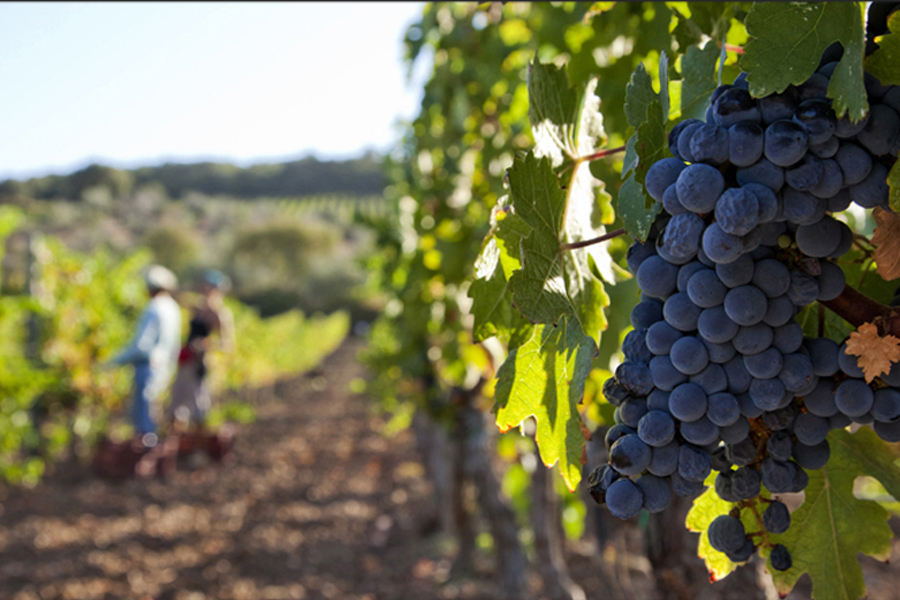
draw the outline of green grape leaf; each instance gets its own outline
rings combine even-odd
[[[547,325],[535,325],[529,339],[511,353],[499,370],[496,391],[496,423],[502,432],[518,426],[529,417],[534,417],[536,422],[535,438],[543,463],[549,467],[559,462],[559,470],[568,488],[573,491],[580,480],[586,435],[586,430],[578,411],[596,347],[592,338],[586,335],[577,322],[563,317],[557,326]]]
[[[900,12],[894,12],[889,18],[887,23],[890,33],[880,37],[876,40],[879,46],[875,52],[865,59],[866,70],[879,79],[883,85],[900,85]]]
[[[694,118],[704,120],[708,100],[718,84],[716,66],[719,56],[719,49],[713,41],[708,41],[702,50],[696,46],[689,47],[682,59],[682,73],[683,79],[681,95],[681,115],[683,119]]]
[[[840,41],[845,50],[843,56],[831,79],[826,95],[833,99],[833,109],[839,118],[848,112],[851,120],[858,121],[869,110],[863,76],[864,32],[862,2],[759,2],[754,4],[745,21],[747,31],[752,40],[746,45],[741,62],[742,70],[747,72],[751,95],[761,97],[784,90],[791,84],[798,85],[806,81],[816,70],[823,51],[833,42]]]
[[[519,325],[521,318],[513,308],[510,294],[508,292],[508,280],[512,273],[521,267],[520,253],[519,249],[522,239],[531,233],[531,227],[515,214],[510,212],[508,207],[498,204],[491,216],[492,228],[475,263],[476,277],[467,294],[473,301],[471,311],[474,319],[473,334],[474,340],[480,342],[494,335],[503,338],[508,337]]]
[[[658,96],[652,85],[652,79],[641,62],[634,70],[626,87],[626,98],[624,110],[629,124],[636,128],[645,121],[648,108],[654,100],[658,100]]]
[[[723,39],[728,30],[728,24],[731,12],[728,3],[724,2],[688,2],[688,6],[691,13],[691,20],[698,25],[701,31],[716,39]]]
[[[515,306],[528,319],[534,323],[556,324],[564,315],[576,319],[589,335],[599,335],[597,318],[608,301],[588,265],[586,252],[564,250],[563,243],[568,236],[566,218],[568,204],[567,192],[577,193],[578,181],[573,181],[570,190],[563,190],[548,159],[529,154],[523,159],[517,159],[508,173],[512,203],[516,214],[534,229],[521,243],[521,268],[510,277],[509,284]],[[591,224],[589,211],[586,216],[587,225]],[[578,220],[584,226],[584,218]]]
[[[792,514],[790,529],[783,534],[769,536],[772,543],[783,543],[792,556],[792,568],[784,572],[771,570],[776,589],[785,596],[803,573],[808,572],[812,581],[812,597],[818,600],[853,600],[865,596],[865,584],[857,556],[859,551],[882,561],[890,557],[892,532],[887,523],[889,512],[874,501],[857,499],[853,492],[854,480],[861,475],[870,475],[882,481],[889,493],[900,494],[900,484],[892,456],[882,441],[866,427],[853,434],[840,430],[832,431],[828,437],[831,449],[830,461],[819,471],[809,471],[809,481],[803,505]]]
[[[623,222],[625,229],[632,238],[642,242],[646,240],[653,222],[660,209],[660,204],[654,201],[646,193],[643,186],[635,180],[635,175],[632,173],[623,184],[619,191],[617,206],[617,212]],[[645,208],[648,203],[652,204],[650,210]]]
[[[639,159],[635,171],[635,179],[643,184],[645,180],[646,174],[652,164],[663,158],[668,154],[667,138],[665,127],[667,119],[659,99],[654,99],[648,106],[645,120],[637,128],[635,150]],[[651,209],[651,204],[645,203],[645,209]]]
[[[672,32],[672,36],[678,44],[679,50],[683,53],[692,46],[701,43],[703,36],[703,32],[694,20],[684,16],[679,10],[673,9],[677,19],[677,24]]]
[[[566,70],[551,63],[542,64],[536,60],[529,65],[528,85],[529,103],[529,118],[535,143],[534,151],[539,156],[549,156],[555,166],[561,165],[566,157],[571,160],[593,153],[597,141],[606,140],[599,108],[599,99],[594,93],[597,83],[596,78],[591,79],[586,85],[574,87],[569,85]]]
[[[889,200],[891,210],[896,212],[900,211],[900,161],[896,161],[892,167],[889,173],[887,180],[890,189]]]

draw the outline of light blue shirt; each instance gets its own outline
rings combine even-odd
[[[159,379],[166,380],[174,370],[180,349],[181,327],[181,311],[176,301],[169,294],[161,293],[151,299],[140,316],[136,333],[130,344],[110,361],[115,364],[143,363],[147,361]]]

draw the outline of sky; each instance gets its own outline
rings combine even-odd
[[[228,161],[243,165],[292,159],[313,154],[323,160],[356,157],[368,149],[387,151],[399,137],[399,121],[414,118],[421,99],[421,86],[429,65],[420,60],[409,84],[401,40],[407,27],[420,15],[425,3],[354,3],[258,2],[136,3],[74,2],[58,3],[0,2],[0,179],[70,173],[93,162],[127,168],[165,162]]]

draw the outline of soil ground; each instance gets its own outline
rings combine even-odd
[[[479,571],[464,579],[449,579],[451,548],[439,529],[432,495],[409,430],[389,439],[382,434],[384,420],[371,412],[372,402],[348,392],[348,382],[366,374],[355,358],[361,343],[351,338],[314,373],[253,395],[258,421],[238,429],[232,464],[183,464],[169,480],[130,480],[119,482],[98,479],[86,466],[61,465],[34,489],[16,489],[0,500],[0,599],[21,600],[196,600],[317,599],[342,600],[489,600],[498,597],[488,557],[480,562]],[[575,546],[569,560],[573,575],[591,598],[604,598],[591,556]],[[897,585],[877,585],[896,580],[896,569],[867,560],[867,578],[878,598],[897,598]],[[618,560],[632,590],[650,591],[646,558],[622,554]],[[617,551],[635,547],[636,527],[623,529]]]

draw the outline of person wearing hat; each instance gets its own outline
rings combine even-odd
[[[170,381],[178,356],[181,332],[181,309],[172,296],[177,284],[176,276],[164,267],[154,264],[146,271],[145,281],[150,300],[140,316],[135,334],[129,345],[112,358],[106,366],[132,364],[134,368],[134,397],[132,407],[132,418],[136,436],[141,438],[146,446],[153,446],[157,440],[156,401]]]
[[[192,308],[187,339],[178,356],[178,369],[172,389],[172,401],[169,408],[170,418],[177,431],[184,431],[191,422],[202,431],[207,413],[211,407],[211,398],[207,383],[208,368],[206,356],[210,350],[229,352],[234,348],[233,314],[224,302],[224,296],[230,288],[230,282],[227,276],[216,270],[206,270],[200,275],[198,286],[201,301]]]

